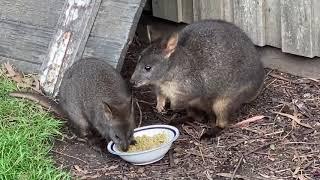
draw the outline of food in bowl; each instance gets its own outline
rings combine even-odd
[[[176,127],[168,125],[150,125],[148,126],[140,127],[135,129],[134,132],[134,138],[141,137],[145,135],[149,137],[153,137],[159,134],[165,134],[167,141],[161,144],[156,147],[146,150],[141,150],[137,152],[125,152],[121,151],[113,141],[110,141],[107,146],[108,151],[112,154],[120,156],[122,159],[135,165],[145,165],[153,163],[158,161],[162,159],[169,150],[172,145],[174,141],[176,141],[179,136],[179,131]]]
[[[134,138],[136,142],[134,145],[130,145],[128,151],[125,152],[138,152],[152,149],[160,146],[165,143],[169,141],[167,134],[163,132],[157,134],[152,136],[146,135],[139,136]]]

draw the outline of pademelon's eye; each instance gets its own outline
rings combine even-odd
[[[146,71],[150,71],[151,70],[151,66],[147,65],[146,64],[145,69]]]

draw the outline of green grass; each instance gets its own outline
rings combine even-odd
[[[18,99],[8,96],[8,92],[16,90],[16,84],[4,77],[0,75],[0,179],[16,180],[17,179],[25,180],[34,179],[70,179],[70,174],[67,172],[55,167],[53,159],[49,154],[50,150],[53,145],[53,141],[54,136],[59,135],[59,131],[62,125],[62,122],[55,119],[50,115],[35,105],[25,100]]]

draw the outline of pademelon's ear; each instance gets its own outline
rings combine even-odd
[[[151,30],[151,26],[150,25],[146,25],[147,32],[148,44],[150,44],[154,41],[152,41]]]
[[[108,120],[111,120],[113,116],[114,112],[115,114],[116,108],[112,106],[105,102],[103,102],[103,104],[104,112]]]
[[[179,36],[180,35],[176,32],[173,33],[169,36],[166,38],[162,40],[161,45],[162,51],[165,57],[165,58],[169,58],[171,55],[175,50],[178,42]]]

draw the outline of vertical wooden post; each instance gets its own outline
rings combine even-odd
[[[50,43],[47,55],[44,60],[42,67],[42,73],[40,77],[40,83],[43,89],[44,93],[51,96],[56,96],[65,70],[75,62],[81,58],[83,52],[88,38],[93,25],[101,3],[101,0],[66,0],[66,2],[57,24],[56,28],[56,32],[53,38]]]

